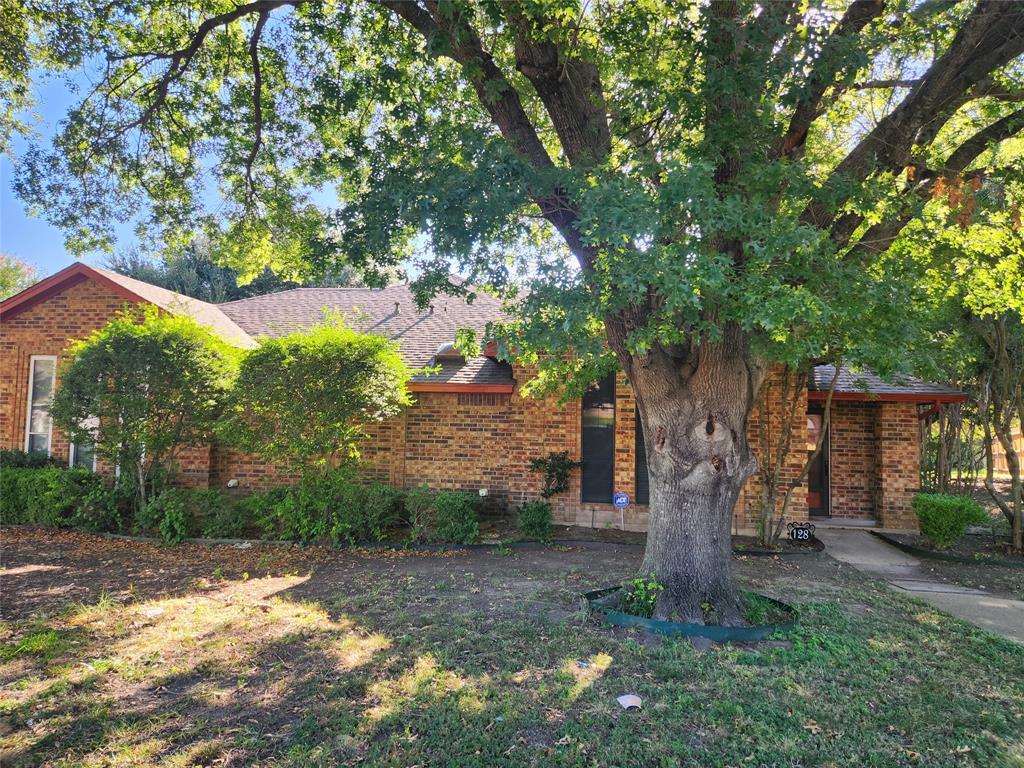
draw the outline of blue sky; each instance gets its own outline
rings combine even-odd
[[[8,253],[35,266],[41,276],[52,274],[74,262],[76,258],[65,251],[62,232],[41,218],[28,216],[23,203],[13,192],[13,168],[10,158],[0,155],[0,252]],[[65,83],[59,80],[51,80],[36,87],[37,98],[36,111],[43,121],[37,128],[46,136],[52,135],[57,123],[74,100],[74,95]],[[16,156],[23,152],[28,142],[16,138],[14,145]],[[130,245],[131,232],[127,229],[122,239],[124,246]],[[90,262],[102,262],[102,256],[86,258]]]

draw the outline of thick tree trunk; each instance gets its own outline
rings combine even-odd
[[[742,624],[742,611],[731,573],[731,523],[733,511],[743,484],[756,472],[757,462],[747,442],[747,424],[763,375],[763,366],[750,361],[741,331],[728,329],[721,342],[701,344],[679,358],[662,349],[629,360],[628,373],[633,386],[644,432],[650,485],[649,528],[641,575],[653,575],[665,587],[656,605],[657,618],[703,623],[708,608],[720,624]]]

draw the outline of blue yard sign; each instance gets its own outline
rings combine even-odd
[[[629,495],[624,492],[615,492],[613,496],[612,502],[615,507],[621,510],[629,506]]]

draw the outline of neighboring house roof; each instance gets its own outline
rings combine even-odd
[[[378,333],[398,341],[404,361],[413,368],[424,368],[432,365],[439,349],[454,342],[457,329],[473,329],[480,339],[487,323],[503,318],[501,301],[485,294],[478,294],[472,304],[460,297],[438,295],[426,309],[418,309],[408,285],[393,285],[381,289],[359,288],[300,288],[243,299],[218,305],[221,310],[250,335],[274,337],[307,328],[323,320],[325,311],[339,313],[347,326],[362,332]],[[440,363],[438,372],[414,376],[411,389],[421,391],[511,391],[514,384],[511,366],[485,354],[462,361],[446,359]]]
[[[147,302],[173,314],[189,316],[211,329],[227,341],[238,346],[251,347],[255,345],[254,339],[241,328],[215,305],[205,302],[104,269],[83,263],[76,263],[58,272],[0,303],[0,319],[8,319],[70,287],[86,280],[92,280],[112,290],[132,302]]]
[[[871,371],[853,371],[841,365],[832,400],[907,401],[925,403],[958,402],[968,399],[968,395],[957,389],[907,376],[902,376],[892,382],[886,381]],[[825,400],[835,375],[835,365],[819,365],[814,368],[809,379],[809,399]]]

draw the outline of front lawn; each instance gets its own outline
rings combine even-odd
[[[0,643],[0,759],[3,765],[104,766],[152,765],[593,766],[1024,766],[1024,648],[964,625],[820,555],[780,560],[741,557],[736,566],[747,586],[800,605],[803,625],[787,642],[696,651],[688,642],[661,641],[596,626],[577,613],[576,594],[630,574],[640,558],[640,549],[599,543],[463,553],[379,553],[262,547],[162,547],[63,533],[8,530],[4,532],[3,627]],[[643,709],[624,712],[614,699],[625,692],[642,696]]]

